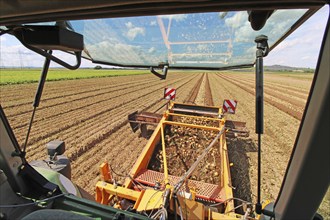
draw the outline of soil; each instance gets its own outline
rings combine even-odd
[[[255,127],[254,73],[206,73],[190,72],[189,74],[181,72],[171,72],[164,82],[151,75],[142,75],[50,82],[46,82],[41,103],[37,110],[28,143],[27,154],[28,161],[47,158],[45,144],[54,139],[64,140],[66,144],[66,154],[71,162],[73,181],[90,193],[94,194],[95,184],[99,179],[99,165],[106,160],[118,174],[125,175],[129,172],[148,140],[133,132],[128,125],[127,115],[137,110],[164,112],[164,108],[159,109],[166,101],[162,99],[164,87],[170,87],[177,88],[176,101],[203,104],[221,106],[224,99],[234,99],[238,101],[236,114],[226,116],[230,119],[247,122],[247,126],[250,131],[250,137],[243,139],[227,139],[229,159],[233,165],[231,169],[233,190],[236,197],[255,202],[257,187],[257,137],[254,133]],[[282,75],[275,75],[265,74],[264,134],[262,136],[262,199],[276,200],[299,126],[301,117],[307,98],[312,79],[303,79]],[[32,111],[33,99],[38,83],[28,84],[1,86],[1,103],[20,145],[23,145]],[[180,147],[180,143],[185,142],[190,138],[198,136],[198,132],[181,138],[179,133],[189,133],[189,129],[180,131],[173,126],[167,132],[176,132],[178,136],[174,140],[167,137],[169,155],[184,158],[187,168],[193,159],[188,158],[188,152],[196,152],[191,150],[192,144],[187,144],[185,148]],[[194,147],[197,152],[199,145],[205,147],[210,137],[202,138],[204,134],[200,134]],[[214,160],[210,153],[203,166],[199,167],[199,173],[205,169],[205,164],[212,164]],[[185,170],[181,165],[172,165],[179,167],[178,175],[182,175]],[[207,179],[207,175],[197,175],[196,178]],[[171,169],[170,173],[176,173],[175,169]],[[184,164],[178,158],[178,164]],[[114,178],[121,179],[116,174]],[[211,93],[212,103],[209,98]],[[147,127],[152,130],[152,126]],[[176,148],[180,150],[175,152]]]
[[[257,135],[254,133],[255,129],[255,99],[253,85],[240,85],[241,81],[254,80],[254,74],[240,74],[223,73],[216,75],[209,74],[214,102],[217,106],[226,98],[230,97],[238,101],[237,109],[235,115],[228,115],[228,118],[241,121],[245,121],[250,131],[250,137],[246,139],[236,139],[228,140],[229,161],[233,163],[231,170],[235,196],[246,200],[256,202],[257,188]],[[269,102],[265,98],[264,109],[264,133],[262,136],[262,156],[261,161],[262,165],[261,182],[261,194],[263,200],[267,200],[274,201],[278,194],[295,139],[299,127],[300,121],[297,117],[285,108],[279,108],[275,101],[277,97],[268,94]],[[272,88],[275,92],[277,87],[268,84],[266,76],[265,79],[265,88]],[[277,76],[281,82],[286,82],[284,76]],[[237,78],[242,75],[242,79],[238,82]],[[291,86],[298,89],[301,86]],[[288,82],[281,85],[288,86]],[[304,80],[301,84],[305,84]],[[222,85],[216,87],[215,85]]]
[[[277,93],[273,91],[274,90],[266,87],[265,87],[264,91],[265,95],[264,97],[264,101],[269,103],[271,104],[280,110],[285,112],[285,113],[289,114],[299,120],[301,120],[303,111],[304,109],[304,102],[302,101],[295,101],[295,99],[289,98],[283,95]],[[218,75],[221,77],[229,81],[233,84],[251,94],[254,95],[254,84],[248,84],[244,82],[242,82],[236,79],[232,79],[229,77],[222,75]]]

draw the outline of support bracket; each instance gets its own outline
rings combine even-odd
[[[83,36],[80,34],[70,30],[61,26],[31,25],[26,25],[13,28],[9,33],[14,35],[25,47],[39,54],[47,59],[51,60],[68,69],[73,70],[80,68],[82,51],[84,49],[83,40]],[[72,65],[51,54],[47,52],[49,50],[59,50],[70,53],[75,55],[76,59],[76,64]]]
[[[157,71],[154,70],[154,67],[150,67],[150,69],[151,73],[152,73],[156,76],[160,78],[161,80],[165,80],[166,78],[169,66],[168,65],[164,65],[162,68],[162,74],[157,72]]]

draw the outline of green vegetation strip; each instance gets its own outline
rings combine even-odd
[[[145,70],[129,69],[131,70],[123,69],[95,69],[89,68],[91,69],[66,70],[68,69],[50,69],[47,76],[47,81],[71,80],[74,79],[99,78],[104,77],[125,76],[129,75],[150,74],[149,70]],[[0,69],[0,85],[20,84],[27,83],[33,83],[38,82],[41,74],[41,69]],[[289,72],[281,71],[269,72],[265,71],[265,74],[271,74],[269,75],[277,74],[283,76],[300,79],[305,79],[309,80],[313,78],[313,73],[305,73]],[[248,69],[248,71],[224,71],[224,73],[252,74],[254,74],[254,69]],[[208,71],[212,74],[220,71]],[[186,72],[195,72],[193,71],[183,71]],[[179,72],[177,69],[175,72]]]
[[[112,69],[102,69],[98,70],[92,69],[80,69],[76,70],[56,69],[50,69],[47,76],[47,81],[53,81],[66,80],[77,79],[94,78],[107,77],[122,76],[133,75],[146,74],[150,74],[149,70],[134,70]],[[0,69],[0,85],[15,84],[31,83],[38,82],[41,74],[41,69]]]

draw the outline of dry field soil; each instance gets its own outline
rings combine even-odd
[[[137,133],[132,133],[126,116],[136,110],[164,112],[164,108],[159,109],[165,102],[163,95],[164,87],[177,88],[176,101],[181,102],[221,106],[224,99],[234,99],[238,101],[236,115],[228,115],[229,119],[245,121],[250,132],[250,138],[233,138],[227,140],[231,166],[232,182],[235,196],[250,201],[256,201],[257,179],[257,137],[255,133],[255,114],[254,73],[224,72],[210,72],[206,73],[192,72],[187,73],[179,72],[169,72],[167,81],[162,81],[150,74],[51,82],[46,82],[41,103],[36,113],[27,148],[27,157],[29,161],[46,158],[45,144],[56,139],[66,141],[66,155],[70,158],[72,169],[72,180],[91,194],[94,194],[94,187],[99,178],[99,165],[107,160],[116,173],[124,175],[128,173],[135,162],[147,141]],[[301,77],[296,74],[287,75],[275,74],[265,74],[264,135],[262,135],[262,183],[261,187],[263,200],[274,200],[278,194],[299,126],[305,106],[313,76]],[[1,86],[1,104],[7,116],[17,138],[19,144],[23,145],[32,111],[32,105],[37,83]]]

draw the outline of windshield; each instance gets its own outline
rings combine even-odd
[[[206,13],[186,14],[153,16],[117,18],[77,21],[71,21],[74,30],[84,35],[84,41],[86,50],[85,55],[93,60],[108,64],[115,64],[125,66],[157,66],[160,64],[169,64],[170,67],[203,67],[220,68],[232,66],[251,65],[254,63],[256,46],[254,41],[255,37],[261,34],[268,35],[270,47],[285,34],[297,20],[303,16],[307,9],[300,9],[298,10],[279,10],[274,12],[269,19],[264,27],[259,31],[255,31],[251,28],[246,11],[234,12]]]

